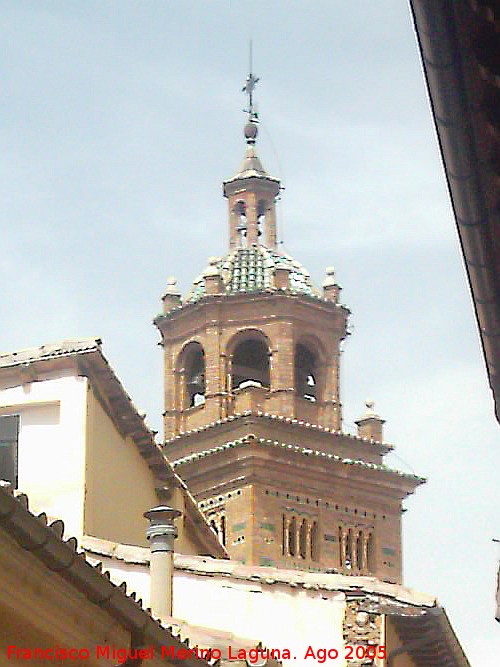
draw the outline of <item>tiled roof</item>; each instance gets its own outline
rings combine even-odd
[[[290,417],[286,417],[266,412],[248,410],[243,412],[228,416],[191,430],[183,431],[162,443],[166,446],[182,438],[212,429],[220,425],[242,419],[246,417],[255,417],[267,420],[280,422],[298,427],[303,427],[325,433],[330,433],[347,438],[351,440],[368,443],[373,443],[382,446],[387,452],[394,449],[393,445],[386,442],[380,442],[356,435],[337,430],[317,424]]]
[[[276,267],[283,267],[289,269],[289,291],[294,294],[301,294],[321,298],[319,290],[312,284],[309,272],[297,261],[287,254],[269,249],[262,245],[234,250],[224,257],[219,259],[216,265],[221,274],[227,294],[260,292],[274,290],[274,274]],[[204,272],[195,281],[191,290],[185,301],[192,304],[206,295]]]
[[[385,582],[371,576],[321,572],[312,572],[271,567],[245,565],[237,561],[208,558],[174,553],[174,566],[176,570],[185,571],[207,576],[219,576],[262,583],[267,585],[282,584],[307,590],[323,590],[345,592],[364,592],[382,595],[411,605],[434,606],[438,603],[435,597],[397,584]],[[146,548],[119,544],[91,537],[85,536],[82,541],[83,548],[89,553],[108,557],[131,564],[146,565],[150,558],[150,550]]]
[[[173,635],[171,629],[164,627],[152,617],[150,611],[143,608],[141,599],[137,601],[135,593],[128,594],[126,581],[118,586],[112,583],[109,572],[103,571],[102,562],[93,567],[86,559],[84,551],[79,554],[77,541],[74,537],[64,540],[64,523],[58,520],[48,525],[45,513],[36,517],[28,509],[28,498],[24,494],[14,497],[10,489],[0,488],[0,526],[19,546],[28,551],[50,571],[54,572],[72,586],[74,590],[91,604],[106,611],[120,626],[131,632],[141,631],[145,641],[159,647],[172,644],[176,649],[186,649],[186,643]],[[190,656],[183,662],[189,667],[208,667],[208,663],[201,658]],[[34,614],[43,612],[41,608],[32,610]]]
[[[342,457],[334,454],[313,449],[299,445],[290,443],[286,443],[266,438],[257,438],[252,434],[230,441],[221,444],[205,450],[191,454],[176,460],[170,461],[171,465],[175,467],[206,457],[219,453],[225,450],[242,446],[248,444],[253,443],[290,450],[305,456],[311,456],[323,459],[332,462],[368,468],[412,480],[418,484],[426,483],[426,479],[412,474],[393,469],[387,466],[368,462],[361,460]]]
[[[78,372],[89,377],[99,388],[101,399],[106,401],[106,407],[117,429],[124,437],[130,436],[158,483],[167,483],[181,489],[186,505],[186,510],[202,532],[199,536],[211,551],[221,557],[227,557],[227,552],[211,529],[184,481],[173,471],[160,446],[155,440],[155,432],[150,429],[145,422],[145,415],[140,414],[118,377],[102,352],[102,342],[99,337],[65,341],[8,353],[0,354],[0,372],[9,374],[16,373],[28,365],[34,373],[40,373],[39,377],[44,377],[44,367],[71,363],[71,358],[85,358],[85,364],[81,364]]]
[[[47,360],[56,358],[83,354],[91,352],[100,351],[102,341],[96,337],[82,339],[62,341],[57,343],[40,346],[7,353],[0,353],[0,368],[4,368],[11,367],[23,364],[29,364],[38,361]]]

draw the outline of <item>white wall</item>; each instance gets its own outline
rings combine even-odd
[[[18,489],[29,496],[30,510],[36,514],[43,511],[52,519],[59,518],[64,520],[66,537],[73,535],[80,538],[83,533],[83,513],[85,458],[85,439],[87,396],[87,378],[70,376],[25,384],[0,391],[0,414],[20,414],[20,427],[18,453]]]
[[[282,659],[284,665],[298,667],[316,667],[320,664],[342,667],[346,664],[344,659],[342,626],[345,610],[345,595],[339,591],[318,591],[278,584],[267,584],[223,576],[208,576],[176,569],[174,579],[174,604],[173,617],[178,621],[184,621],[192,625],[232,633],[238,637],[252,639],[255,646],[260,640],[266,648],[290,649],[291,660]],[[105,569],[110,571],[112,581],[117,584],[127,581],[128,593],[135,591],[145,607],[149,607],[149,568],[141,563],[130,563],[100,555],[86,554],[92,564],[102,562]],[[309,645],[315,649],[334,647],[339,651],[339,658],[321,663],[311,658],[303,659]],[[189,636],[189,627],[181,637]],[[190,640],[197,640],[195,633]]]

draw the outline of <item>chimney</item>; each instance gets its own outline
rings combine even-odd
[[[163,311],[165,315],[172,309],[181,305],[181,295],[177,287],[177,281],[175,277],[169,277],[167,280],[167,287],[165,293],[162,297],[163,307]]]
[[[172,588],[173,578],[173,567],[174,541],[177,536],[177,529],[174,523],[175,519],[181,516],[181,512],[168,506],[156,506],[143,514],[151,523],[146,532],[147,538],[150,543],[151,556],[150,561],[150,603],[152,614],[161,620],[172,616],[173,602]]]
[[[383,425],[385,422],[374,410],[374,400],[366,400],[365,404],[366,408],[366,412],[355,422],[358,428],[358,436],[362,438],[367,438],[373,441],[379,442],[383,442]]]

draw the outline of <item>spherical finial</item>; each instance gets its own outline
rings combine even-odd
[[[332,266],[330,266],[326,268],[326,274],[333,277],[335,274],[335,268]]]
[[[365,401],[365,405],[366,407],[369,411],[373,411],[375,403],[374,400],[370,399],[366,399]]]
[[[258,126],[253,122],[248,122],[245,126],[244,131],[244,135],[248,144],[254,144],[256,140],[258,132]]]

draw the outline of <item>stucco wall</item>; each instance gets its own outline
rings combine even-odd
[[[84,528],[85,534],[127,544],[146,545],[146,534],[147,522],[143,517],[144,512],[158,504],[153,475],[131,438],[122,436],[104,410],[89,384],[88,395],[87,434],[87,448],[85,464],[86,488],[84,519]]]
[[[18,489],[29,496],[30,510],[36,513],[45,512],[51,519],[60,518],[65,521],[66,535],[82,536],[83,531],[84,461],[84,450],[87,380],[83,377],[70,376],[29,383],[0,391],[0,414],[20,414],[20,424],[18,451]]]
[[[339,652],[339,658],[323,663],[338,667],[344,667],[342,627],[345,610],[345,596],[342,592],[321,590],[317,591],[291,587],[286,585],[247,581],[225,576],[207,576],[176,569],[174,577],[173,616],[178,622],[184,621],[193,626],[199,626],[229,633],[261,643],[268,648],[290,649],[291,660],[283,659],[284,666],[305,667],[319,664],[315,659],[304,657],[309,646],[316,651],[320,648],[336,648]],[[110,571],[112,581],[118,584],[126,580],[129,591],[135,591],[145,607],[149,606],[149,567],[139,563],[129,563],[104,556],[89,556],[91,563],[102,562],[105,569]],[[189,627],[181,635],[183,639],[189,635]]]

